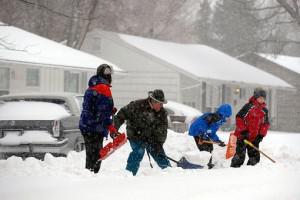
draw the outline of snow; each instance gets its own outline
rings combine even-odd
[[[180,114],[186,116],[198,116],[202,114],[200,111],[194,108],[177,102],[168,100],[167,104],[164,104],[165,109],[166,108],[170,108],[172,111],[176,111],[176,114]]]
[[[3,145],[12,145],[31,144],[55,144],[57,143],[57,139],[53,137],[52,136],[48,131],[43,131],[37,130],[39,131],[24,131],[24,132],[21,136],[20,134],[19,136],[20,132],[11,132],[11,131],[4,137],[0,139],[0,144]]]
[[[123,72],[120,68],[113,64],[103,59],[66,46],[23,30],[12,26],[1,25],[0,28],[0,60],[4,61],[13,62],[19,62],[23,63],[45,65],[49,67],[69,67],[86,70],[89,69],[94,71],[99,65],[105,63],[109,64],[113,66],[114,71],[119,72]]]
[[[283,80],[277,77],[236,59],[217,50],[204,45],[190,44],[182,44],[157,40],[145,38],[122,34],[118,36],[127,43],[135,47],[167,62],[175,66],[182,71],[190,73],[198,78],[222,80],[245,83],[273,86],[286,87],[294,87]]]
[[[0,103],[0,120],[49,120],[60,119],[71,115],[62,105],[54,104],[56,103],[40,102],[33,102],[20,101],[16,102],[10,102]]]
[[[93,200],[97,199],[128,200],[168,199],[173,200],[212,200],[216,199],[229,200],[235,199],[252,200],[280,200],[284,199],[299,200],[300,196],[299,186],[300,180],[300,134],[270,131],[261,144],[261,150],[277,161],[273,163],[261,155],[261,162],[255,166],[245,166],[235,169],[229,167],[231,160],[225,160],[225,149],[216,145],[213,155],[216,166],[212,169],[186,170],[174,167],[162,170],[152,161],[154,168],[150,168],[148,159],[145,154],[138,176],[134,177],[124,169],[130,148],[128,142],[103,162],[100,173],[94,174],[84,169],[85,153],[70,152],[66,158],[62,157],[56,158],[47,153],[43,162],[34,158],[22,159],[18,157],[11,157],[6,160],[0,160],[0,192],[1,200],[21,200],[25,199],[36,200],[70,199],[75,200]],[[210,153],[199,152],[192,138],[185,133],[176,133],[169,130],[165,150],[170,157],[177,159],[184,155],[192,163],[207,164]],[[219,132],[220,138],[227,142],[229,133]]]
[[[295,57],[280,55],[276,55],[276,56],[269,54],[261,54],[263,53],[259,54],[259,55],[267,59],[284,67],[299,74],[300,74],[300,57]]]

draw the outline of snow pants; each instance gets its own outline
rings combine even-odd
[[[140,166],[140,162],[141,162],[145,153],[145,150],[150,154],[161,169],[163,169],[171,166],[169,160],[165,157],[165,153],[163,148],[160,149],[159,153],[150,145],[141,141],[137,141],[129,140],[132,151],[129,155],[127,162],[126,170],[130,171],[135,176],[137,173]]]
[[[100,168],[101,162],[96,163],[99,157],[99,151],[103,146],[103,136],[100,134],[93,133],[89,133],[87,134],[83,134],[84,142],[85,142],[86,156],[86,163],[85,167],[91,171],[95,172],[93,173],[98,173],[98,172]]]
[[[205,143],[201,144],[198,142],[202,139],[198,136],[194,136],[194,139],[197,146],[200,151],[206,151],[212,153],[213,149],[213,144],[211,144]]]
[[[247,151],[249,159],[247,163],[247,165],[256,165],[260,160],[260,153],[256,150],[250,146],[245,144],[243,141],[238,139],[237,141],[236,152],[234,156],[231,161],[231,167],[236,167],[234,168],[240,167],[244,163],[246,152]],[[260,142],[256,140],[255,139],[252,143],[255,147],[259,148],[259,144]]]

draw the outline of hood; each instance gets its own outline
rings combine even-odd
[[[95,75],[91,77],[88,83],[88,86],[91,87],[95,86],[99,84],[105,84],[110,86],[110,84],[103,78],[96,75]]]
[[[216,112],[222,116],[223,117],[227,118],[231,116],[232,114],[232,109],[230,104],[222,104],[217,110]]]

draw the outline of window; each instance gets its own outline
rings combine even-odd
[[[26,86],[34,87],[38,87],[40,84],[40,76],[39,69],[26,69]]]
[[[72,92],[76,93],[79,92],[79,73],[69,72],[71,71],[65,71],[64,74],[64,91],[67,92]]]

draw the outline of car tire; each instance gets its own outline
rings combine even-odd
[[[8,158],[7,157],[4,153],[0,153],[0,160],[4,160]]]
[[[84,141],[82,137],[78,137],[76,140],[75,144],[74,145],[74,151],[79,152],[85,150],[85,148]]]

